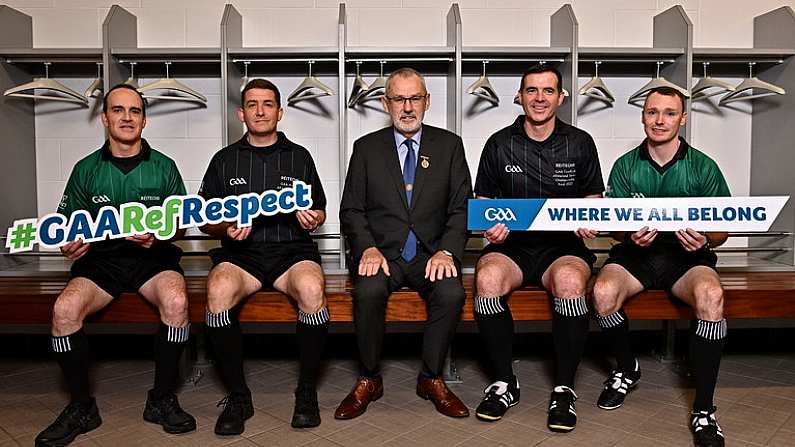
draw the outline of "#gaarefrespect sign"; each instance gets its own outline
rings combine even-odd
[[[753,197],[622,198],[560,199],[471,199],[468,206],[468,230],[486,230],[499,223],[505,224],[510,230],[539,231],[574,231],[579,228],[585,228],[602,231],[636,231],[645,226],[662,231],[673,231],[689,228],[699,231],[730,232],[763,232],[768,230],[788,200],[790,196],[761,196]]]

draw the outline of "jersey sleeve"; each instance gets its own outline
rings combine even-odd
[[[81,209],[88,210],[90,203],[84,182],[78,165],[73,168],[71,173],[60,202],[57,208],[57,212],[68,217],[74,212]]]
[[[313,203],[311,209],[326,211],[327,201],[322,184],[313,159],[311,155],[307,154],[307,161],[306,165],[307,173],[306,177],[308,182],[312,187],[312,201]]]
[[[606,197],[615,198],[626,198],[630,197],[629,167],[625,161],[624,156],[615,162],[612,168],[609,176],[607,188],[605,192]]]
[[[498,149],[493,136],[487,141],[482,150],[477,172],[474,191],[476,196],[491,198],[500,198],[501,196],[498,180]]]
[[[580,195],[585,196],[597,194],[602,194],[605,190],[597,149],[594,140],[589,134],[587,137],[586,147],[584,152],[585,156],[585,161],[583,169],[579,171],[582,174],[579,180],[580,187]]]
[[[203,199],[222,198],[224,195],[224,190],[222,180],[218,168],[218,164],[221,163],[217,154],[211,160],[205,173],[198,193]]]
[[[704,164],[701,181],[702,190],[700,195],[703,197],[727,197],[731,195],[728,186],[722,173],[716,162],[708,157]]]

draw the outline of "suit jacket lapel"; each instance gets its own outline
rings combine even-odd
[[[384,143],[383,147],[385,152],[383,158],[386,168],[390,175],[401,199],[401,202],[406,209],[408,209],[408,204],[406,196],[406,192],[403,178],[403,174],[400,167],[400,162],[395,142],[393,127],[389,127],[385,133]]]
[[[434,139],[428,127],[424,125],[421,137],[420,148],[417,159],[417,166],[413,191],[411,209],[413,210],[418,202],[421,194],[424,183],[430,169],[430,164],[427,169],[423,165],[423,161],[426,161],[428,165],[432,160],[431,156],[433,152]]]

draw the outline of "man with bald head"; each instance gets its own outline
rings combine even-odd
[[[369,403],[383,396],[383,383],[379,368],[385,324],[386,305],[391,293],[404,286],[417,290],[428,304],[428,317],[424,332],[421,369],[417,384],[417,395],[433,402],[439,412],[450,417],[467,417],[468,409],[447,387],[441,376],[445,356],[459,320],[466,294],[460,279],[461,262],[466,241],[466,206],[472,193],[470,179],[461,138],[451,132],[422,123],[431,101],[422,75],[410,68],[402,68],[389,75],[382,103],[385,111],[391,115],[392,125],[359,138],[355,143],[346,179],[340,210],[341,228],[348,242],[349,266],[354,282],[353,296],[355,324],[361,364],[360,375],[354,387],[335,412],[336,419],[352,419],[364,413]]]

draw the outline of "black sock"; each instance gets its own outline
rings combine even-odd
[[[161,322],[158,331],[155,336],[155,376],[153,393],[155,398],[160,398],[175,391],[177,386],[179,371],[179,362],[190,335],[190,324],[180,327],[175,327],[169,326]]]
[[[512,349],[514,330],[514,322],[509,308],[504,297],[485,297],[477,295],[475,299],[475,310],[474,315],[494,373],[494,380],[512,383],[513,379],[512,358]]]
[[[552,329],[556,358],[556,365],[555,386],[561,385],[573,388],[576,371],[583,353],[589,326],[588,311],[585,296],[571,299],[562,299],[554,296],[554,307]]]
[[[54,355],[62,370],[66,380],[71,396],[72,402],[88,403],[91,399],[89,387],[89,375],[90,359],[89,346],[87,337],[82,329],[80,329],[72,334],[60,337],[52,336],[51,342]]]
[[[214,356],[220,370],[222,378],[230,393],[241,394],[251,394],[246,384],[243,366],[243,348],[242,333],[239,322],[228,309],[216,314],[207,312],[206,317],[207,335],[213,350]]]
[[[691,327],[691,331],[689,351],[690,362],[696,386],[696,394],[693,407],[695,411],[707,410],[711,411],[713,406],[713,397],[718,375],[721,358],[725,344],[727,331],[726,319],[718,321],[697,320]]]
[[[312,314],[308,314],[299,310],[296,326],[297,341],[299,346],[299,384],[309,385],[313,387],[316,385],[317,377],[321,364],[322,356],[329,326],[329,315],[327,307],[323,307],[320,311]]]
[[[601,316],[597,315],[597,321],[603,332],[607,338],[612,352],[616,359],[617,365],[616,371],[634,371],[635,367],[635,358],[632,352],[630,344],[628,319],[623,308],[612,314],[605,316]]]

